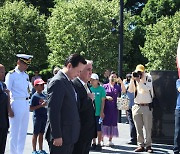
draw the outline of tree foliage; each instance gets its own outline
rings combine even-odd
[[[176,54],[178,41],[180,37],[180,11],[178,11],[174,16],[170,17],[162,17],[160,21],[157,22],[157,24],[151,25],[148,26],[145,38],[146,38],[145,44],[143,48],[141,48],[141,50],[144,56],[148,58],[148,62],[147,65],[150,70],[176,70],[176,63],[175,65],[176,59]]]
[[[45,14],[46,16],[50,16],[50,12],[49,9],[54,7],[54,1],[52,0],[24,0],[28,5],[31,4],[36,8],[38,9],[41,14]]]
[[[134,15],[140,15],[144,7],[148,0],[125,0],[124,3],[124,8],[128,11],[129,11]]]
[[[46,45],[46,35],[45,35],[47,27],[46,21],[44,17],[45,16],[39,15],[38,11],[32,6],[27,7],[26,3],[21,1],[20,2],[14,1],[13,3],[9,2],[6,2],[3,7],[0,8],[0,47],[1,63],[2,63],[6,66],[7,70],[13,67],[15,63],[16,59],[15,55],[18,53],[22,53],[31,54],[35,57],[33,61],[32,66],[37,68],[45,64],[46,62],[47,56],[49,51],[47,46]]]
[[[59,1],[55,6],[52,12],[52,16],[48,20],[49,29],[49,33],[47,34],[48,44],[52,52],[49,56],[49,61],[50,65],[54,65],[61,64],[62,66],[64,60],[69,54],[74,53],[83,53],[86,58],[94,61],[94,70],[97,72],[103,72],[105,68],[110,68],[116,71],[118,63],[118,35],[112,35],[111,31],[112,27],[110,20],[115,17],[118,21],[119,9],[119,5],[117,1],[113,1],[109,2],[104,0],[100,1],[94,0],[90,1],[86,0],[73,0],[71,1]],[[130,51],[131,47],[130,41],[131,35],[129,31],[129,22],[125,22],[124,35],[124,57]],[[126,19],[126,13],[125,16]]]
[[[180,7],[180,1],[178,0],[148,0],[148,1],[143,9],[143,10],[141,14],[141,15],[144,21],[144,23],[148,25],[148,24],[152,24],[157,22],[160,17],[161,19],[161,16],[167,16],[174,15],[176,11],[178,11]]]
[[[49,9],[54,7],[54,0],[0,0],[0,6],[4,6],[2,5],[6,2],[23,1],[29,6],[29,5],[33,5],[36,9],[37,8],[40,13],[41,14],[45,14],[43,15],[49,16],[50,14],[50,13]]]

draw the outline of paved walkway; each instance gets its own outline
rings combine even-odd
[[[133,152],[136,147],[137,146],[132,145],[128,145],[127,142],[129,142],[129,125],[124,123],[120,123],[118,125],[119,133],[119,137],[113,139],[113,143],[116,144],[112,147],[103,147],[102,151],[101,152],[91,151],[90,154],[112,154],[110,153],[117,154],[132,154],[136,152]],[[28,133],[27,135],[25,147],[24,154],[31,154],[32,152],[32,146],[31,142],[32,134],[32,113],[30,113],[29,125],[28,129]],[[160,144],[153,144],[154,153],[157,154],[173,154],[172,149],[172,145]],[[8,135],[6,151],[5,154],[9,154],[9,137]],[[48,151],[48,146],[46,141],[44,141],[44,149],[47,153]],[[148,153],[144,152],[140,154],[146,154]],[[105,142],[109,139],[105,138]],[[124,117],[124,114],[121,116]],[[123,120],[121,121],[123,122]]]

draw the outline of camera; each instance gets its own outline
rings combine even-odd
[[[114,82],[118,82],[118,78],[112,78],[111,81]]]
[[[133,77],[140,77],[141,79],[142,75],[142,72],[138,71],[139,72],[134,72],[132,73]]]

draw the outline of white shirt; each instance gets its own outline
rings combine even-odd
[[[65,73],[61,70],[60,70],[65,76],[69,81],[71,81],[67,75],[66,73]]]
[[[11,99],[12,98],[25,98],[29,97],[29,90],[28,92],[29,84],[29,75],[24,72],[22,72],[18,69],[17,65],[14,70],[14,72],[10,73],[10,72],[6,75],[5,79],[5,83],[7,87],[7,88],[10,92]]]
[[[77,77],[80,81],[84,87],[86,89],[87,93],[91,93],[87,85],[88,84],[83,81],[78,77]]]
[[[141,79],[140,80],[139,84],[137,81],[136,83],[137,87],[136,87],[135,88],[134,81],[135,80],[131,80],[129,86],[129,90],[127,91],[134,92],[135,92],[136,89],[137,88],[137,96],[135,97],[134,102],[138,104],[142,104],[151,103],[152,101],[153,96],[154,98],[153,87],[152,82],[152,78],[149,74],[145,74],[145,77]]]

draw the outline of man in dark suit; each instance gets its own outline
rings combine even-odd
[[[90,149],[92,139],[96,137],[95,110],[93,101],[94,99],[94,94],[91,93],[89,87],[87,87],[87,84],[90,79],[92,72],[92,61],[87,60],[87,63],[85,67],[82,72],[81,72],[79,77],[74,80],[73,79],[73,84],[78,95],[79,103],[79,112],[80,116],[81,124],[80,136],[77,143],[74,146],[73,154],[88,154]]]
[[[8,109],[10,106],[9,101],[8,94],[6,90],[6,86],[4,82],[3,83],[4,79],[5,73],[5,68],[1,63],[0,65],[0,154],[4,154],[5,151],[6,143],[7,136],[9,125],[8,113]]]
[[[79,136],[80,128],[80,120],[78,112],[77,101],[77,95],[71,83],[71,80],[80,75],[80,73],[83,69],[86,63],[85,59],[80,55],[78,54],[71,54],[66,60],[63,69],[61,70],[53,77],[48,85],[48,119],[46,138],[48,140],[50,147],[50,153],[53,154],[71,154],[73,149],[74,143],[77,142]]]

